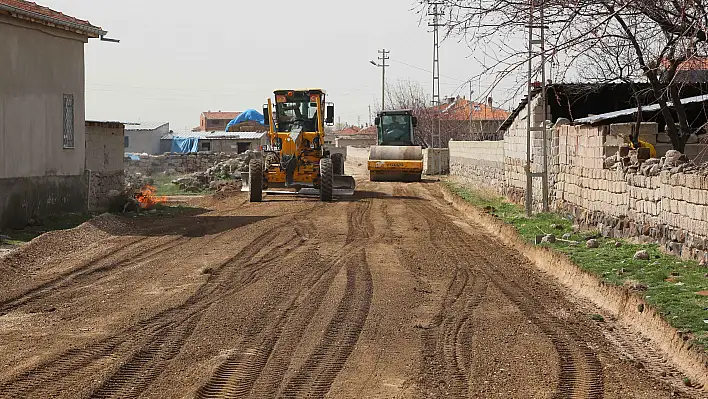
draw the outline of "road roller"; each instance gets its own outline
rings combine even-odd
[[[422,147],[414,143],[414,132],[417,125],[417,119],[413,114],[412,110],[406,109],[402,110],[381,111],[374,120],[377,127],[377,145],[371,147],[369,156],[368,165],[371,181],[396,181],[407,182],[420,181],[423,170],[423,156]]]

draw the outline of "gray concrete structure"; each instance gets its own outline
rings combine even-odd
[[[174,133],[167,134],[161,138],[161,153],[171,152],[173,137],[190,138],[195,138],[199,139],[198,152],[226,153],[242,153],[251,150],[256,150],[267,143],[267,133],[263,132],[196,132]]]
[[[133,153],[155,155],[163,153],[160,146],[160,138],[170,133],[169,123],[163,122],[146,122],[144,123],[125,123],[124,144],[123,151],[126,153]]]
[[[124,124],[117,122],[102,122],[86,121],[86,163],[88,206],[90,211],[105,210],[109,208],[112,199],[109,193],[114,190],[119,192],[123,190],[125,185],[124,162]]]
[[[63,14],[59,14],[27,2],[20,2],[22,7],[0,4],[0,111],[0,227],[10,225],[22,227],[29,218],[40,218],[52,213],[86,210],[86,202],[84,176],[85,154],[84,45],[89,39],[105,34],[101,29]]]

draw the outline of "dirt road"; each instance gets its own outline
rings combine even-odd
[[[170,219],[102,217],[71,231],[47,234],[23,250],[0,259],[0,398],[269,398],[273,397],[390,398],[701,398],[701,391],[681,386],[681,377],[647,342],[627,328],[611,321],[597,323],[588,316],[600,311],[575,298],[513,250],[501,244],[443,200],[437,183],[371,183],[361,180],[355,197],[327,204],[295,197],[268,197],[267,203],[249,204],[244,196],[201,199],[200,210]],[[354,157],[351,169],[360,167]]]

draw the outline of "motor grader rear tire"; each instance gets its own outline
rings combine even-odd
[[[330,158],[332,159],[334,176],[335,175],[344,175],[344,164],[343,155],[340,153],[334,153],[336,154],[332,154]]]
[[[250,181],[249,188],[249,196],[250,202],[262,202],[263,190],[263,164],[262,160],[252,159],[249,163],[249,177]]]
[[[332,201],[333,197],[334,169],[332,159],[326,158],[320,159],[320,200],[327,202]]]

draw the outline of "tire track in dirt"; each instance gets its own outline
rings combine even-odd
[[[423,376],[426,396],[449,396],[459,398],[467,397],[469,388],[470,359],[472,354],[468,351],[466,341],[471,335],[470,319],[476,307],[481,303],[488,288],[489,279],[478,273],[474,273],[474,269],[465,257],[459,256],[460,250],[451,240],[441,238],[441,233],[437,227],[440,222],[435,218],[431,218],[426,209],[416,200],[405,200],[408,207],[425,220],[429,226],[431,239],[439,252],[438,256],[444,262],[455,266],[455,273],[444,295],[440,309],[422,335],[423,347],[421,372]],[[396,189],[397,195],[412,196],[407,189]]]
[[[79,286],[87,284],[92,279],[126,265],[143,262],[154,259],[178,246],[182,237],[173,237],[166,242],[155,245],[154,240],[137,239],[126,246],[116,249],[107,254],[103,255],[99,258],[88,262],[70,271],[19,296],[0,303],[0,315],[5,314],[17,308],[43,299],[69,286]],[[137,249],[138,245],[144,248]],[[132,253],[132,258],[127,256]]]
[[[346,262],[347,281],[344,295],[338,304],[337,308],[325,331],[322,339],[301,368],[286,384],[280,395],[287,398],[294,397],[324,397],[349,357],[360,335],[369,312],[373,290],[372,276],[366,264],[364,249],[358,249]]]
[[[245,347],[220,365],[207,383],[198,390],[197,398],[255,397],[260,398],[282,396],[288,397],[296,385],[298,390],[308,387],[315,397],[324,396],[351,353],[367,317],[373,291],[371,276],[365,261],[365,253],[360,239],[366,240],[369,236],[371,227],[369,216],[371,201],[354,202],[347,214],[348,231],[342,248],[322,262],[321,271],[307,281],[296,296],[289,299],[286,308],[269,327],[264,327],[265,333],[241,346]],[[344,266],[347,271],[347,284],[344,295],[326,329],[323,340],[305,362],[305,366],[283,391],[279,392],[293,355],[301,341],[307,327],[322,304],[335,278]]]
[[[493,247],[478,237],[474,237],[455,225],[451,220],[441,221],[440,212],[430,204],[415,204],[421,214],[427,219],[432,231],[430,236],[435,237],[441,245],[451,245],[457,248],[465,248],[467,253],[483,263],[476,271],[487,276],[496,287],[521,310],[524,315],[546,335],[554,346],[559,357],[560,368],[558,376],[558,383],[554,398],[568,398],[601,399],[604,395],[602,364],[594,351],[572,330],[566,327],[565,323],[547,311],[541,302],[503,274],[503,265],[499,264],[500,259],[492,260],[488,254],[493,253],[502,254],[502,259],[509,250],[499,245]]]
[[[130,396],[138,396],[148,385],[145,376],[155,376],[176,355],[193,330],[203,310],[223,296],[243,288],[257,279],[258,271],[268,266],[281,255],[285,255],[290,249],[287,244],[301,238],[296,234],[287,242],[273,249],[268,259],[253,259],[263,248],[282,234],[281,227],[275,226],[258,236],[246,247],[234,256],[214,267],[208,281],[180,306],[166,310],[140,323],[117,336],[111,337],[90,345],[86,348],[69,350],[55,359],[20,375],[0,385],[0,391],[12,397],[23,397],[39,389],[51,393],[72,385],[79,380],[106,373],[101,368],[110,369],[120,357],[126,360],[94,393],[98,397],[127,397],[119,392],[131,392]],[[232,270],[235,266],[243,266],[238,270]]]
[[[235,257],[214,269],[209,282],[203,286],[181,307],[174,309],[173,315],[159,318],[153,323],[161,326],[145,345],[125,363],[103,384],[90,396],[94,398],[114,398],[137,397],[148,387],[150,383],[180,351],[184,343],[188,340],[202,316],[209,306],[220,299],[244,288],[258,279],[258,274],[276,265],[301,242],[300,235],[294,234],[281,244],[271,247],[267,257],[254,259],[265,245],[284,233],[279,229],[273,229],[255,240]],[[234,276],[224,272],[227,267],[245,262],[244,269],[250,269],[233,285],[228,284]]]

